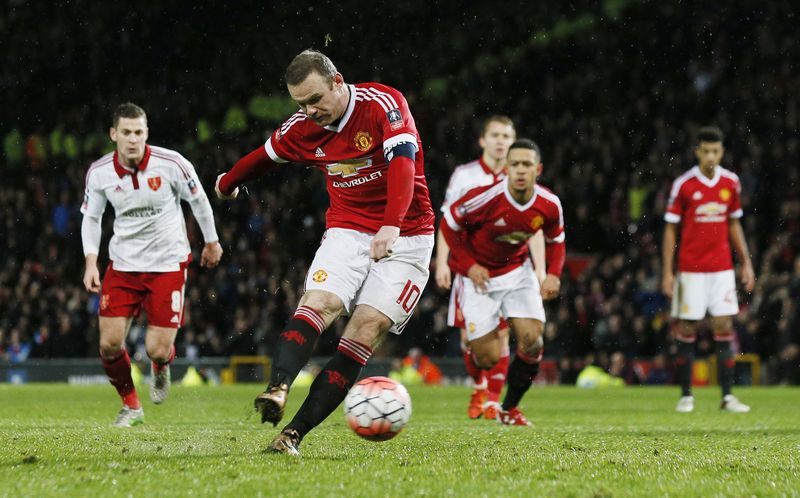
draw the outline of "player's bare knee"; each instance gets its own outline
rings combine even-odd
[[[123,345],[120,341],[107,340],[101,339],[99,346],[99,353],[102,359],[109,359],[117,357],[121,353],[123,349]]]
[[[344,305],[339,297],[329,292],[319,291],[307,291],[300,300],[299,306],[305,306],[310,308],[317,312],[323,319],[327,325],[334,321],[344,310]]]
[[[518,349],[528,356],[535,357],[539,355],[544,346],[544,342],[541,334],[531,334],[519,341]]]
[[[495,366],[498,362],[500,358],[500,351],[496,350],[493,348],[486,348],[488,349],[474,350],[473,348],[473,354],[476,365],[483,369],[489,369]]]
[[[149,358],[156,363],[164,363],[168,362],[171,354],[171,345],[168,345],[165,347],[161,345],[147,347],[147,353]]]
[[[733,321],[732,317],[728,316],[718,316],[714,317],[711,317],[711,324],[714,336],[726,336],[731,334],[733,327]]]

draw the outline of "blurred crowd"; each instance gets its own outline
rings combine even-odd
[[[744,224],[758,280],[753,295],[740,295],[742,309],[735,323],[740,351],[758,354],[767,365],[768,382],[800,383],[800,142],[800,73],[791,69],[800,56],[800,38],[789,1],[761,5],[659,4],[632,1],[580,2],[555,6],[536,3],[503,13],[484,3],[427,2],[415,7],[397,4],[390,13],[354,2],[204,6],[169,1],[158,12],[136,11],[121,5],[92,9],[87,1],[66,2],[54,22],[39,22],[49,5],[8,0],[2,8],[0,94],[5,111],[0,126],[4,139],[0,204],[0,361],[18,362],[37,357],[97,356],[97,298],[83,290],[79,208],[87,166],[111,146],[105,138],[114,105],[130,99],[148,110],[151,143],[177,149],[193,162],[211,198],[215,176],[262,142],[278,121],[244,104],[255,95],[286,96],[279,77],[292,56],[309,45],[327,52],[348,81],[380,81],[401,89],[408,98],[425,146],[427,176],[434,205],[439,207],[450,172],[458,164],[477,158],[478,127],[487,114],[504,113],[514,118],[519,135],[534,138],[542,148],[545,170],[540,182],[561,196],[566,218],[568,259],[560,300],[547,304],[546,355],[557,360],[563,381],[573,381],[586,364],[618,369],[634,358],[656,358],[659,366],[672,355],[667,300],[659,293],[662,217],[671,180],[692,166],[693,130],[712,123],[726,131],[724,166],[741,175]],[[222,266],[212,270],[191,266],[188,282],[186,320],[178,339],[179,354],[186,357],[265,353],[298,301],[307,266],[322,234],[327,200],[322,176],[299,165],[248,184],[248,195],[227,204],[212,199],[224,253]],[[458,332],[445,326],[447,294],[431,281],[404,335],[390,338],[378,354],[402,357],[414,346],[433,356],[459,356]],[[323,335],[317,354],[333,351],[343,320]],[[141,354],[143,321],[136,320],[128,346]],[[187,222],[193,247],[197,252],[203,239],[189,214]],[[708,354],[714,344],[706,332],[698,342],[699,354]],[[111,232],[111,215],[105,216],[103,248]],[[365,21],[378,17],[386,24],[374,26]],[[354,11],[365,25],[349,22]],[[386,25],[399,32],[386,37]]]

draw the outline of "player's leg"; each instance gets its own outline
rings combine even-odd
[[[544,325],[542,321],[530,318],[509,318],[511,329],[515,335],[517,342],[517,351],[509,366],[507,384],[507,391],[502,404],[502,410],[498,419],[502,423],[508,425],[522,425],[527,426],[531,425],[518,408],[519,403],[532,384],[539,371],[540,362],[543,356],[543,331]]]
[[[732,394],[732,388],[735,364],[734,352],[732,346],[734,338],[734,334],[732,326],[732,317],[712,317],[711,321],[716,348],[717,358],[718,377],[722,393],[722,400],[720,406],[722,410],[735,413],[746,413],[750,411],[750,407],[738,400],[738,398]]]
[[[151,361],[151,376],[150,397],[152,402],[156,404],[162,403],[168,395],[171,382],[171,376],[170,365],[174,359],[176,354],[174,343],[178,329],[173,327],[164,327],[148,325],[145,340],[146,351]]]
[[[142,423],[144,419],[142,407],[135,388],[131,373],[131,360],[124,345],[125,338],[132,322],[132,317],[109,317],[99,316],[100,340],[100,354],[104,370],[110,382],[119,395],[123,405],[114,424],[119,427],[128,427]]]
[[[354,383],[375,348],[389,331],[399,334],[404,328],[421,296],[421,292],[428,280],[430,259],[433,243],[433,236],[401,237],[393,245],[393,253],[390,257],[370,265],[368,274],[354,300],[355,308],[342,336],[337,351],[316,377],[304,402],[293,419],[270,444],[270,451],[297,454],[297,447],[304,436],[319,424],[339,406]]]
[[[345,229],[329,229],[325,235],[306,276],[305,287],[306,291],[301,299],[298,307],[273,346],[270,381],[265,391],[257,396],[254,402],[255,408],[261,415],[262,423],[269,421],[276,425],[282,418],[290,386],[311,357],[319,336],[342,313],[353,311],[353,301],[369,270],[369,235]]]
[[[488,385],[485,373],[486,371],[477,365],[473,352],[468,343],[466,329],[460,329],[463,358],[467,374],[472,379],[473,387],[467,411],[469,419],[475,419],[480,418],[483,414],[483,406],[487,399],[487,389]]]
[[[297,309],[278,338],[273,351],[270,381],[265,391],[257,396],[254,402],[255,409],[260,413],[262,423],[269,421],[276,425],[282,419],[290,387],[301,370],[308,362],[314,350],[319,336],[344,310],[344,305],[339,297],[329,292],[317,290],[309,290],[303,296]]]
[[[491,369],[485,371],[485,375],[487,380],[487,399],[483,406],[483,414],[486,419],[495,420],[499,414],[500,408],[499,400],[504,386],[506,382],[510,361],[509,336],[509,330],[507,322],[501,319],[501,324],[498,329],[497,333],[500,345],[500,352],[499,359]]]
[[[694,400],[691,389],[696,337],[696,322],[704,318],[708,308],[707,274],[699,273],[679,272],[675,279],[672,302],[672,316],[679,319],[675,335],[676,357],[676,371],[681,390],[681,395],[675,410],[682,413],[692,412],[694,408]]]
[[[374,350],[383,339],[393,323],[386,315],[368,305],[357,306],[345,329],[336,352],[316,377],[311,386],[308,395],[296,414],[273,442],[270,449],[277,452],[296,453],[297,447],[306,434],[326,419],[343,401],[347,393],[356,381],[362,369]]]
[[[737,413],[749,413],[750,407],[742,403],[731,393],[733,381],[735,363],[733,345],[735,334],[733,327],[733,318],[739,311],[734,270],[728,270],[709,274],[709,312],[711,316],[711,325],[716,348],[717,358],[718,377],[722,392],[721,410]]]
[[[459,302],[461,298],[465,277],[455,274],[450,295],[448,314],[448,326],[460,328],[460,334],[462,354],[466,372],[473,382],[473,388],[467,410],[469,419],[476,419],[481,417],[483,413],[483,406],[487,399],[487,381],[485,375],[485,371],[476,365],[472,352],[469,347],[463,314]]]
[[[143,411],[131,374],[131,360],[125,347],[125,339],[133,319],[139,312],[144,296],[144,288],[135,276],[124,272],[115,271],[109,264],[102,283],[99,311],[99,328],[100,334],[99,351],[105,373],[120,397],[123,405],[114,424],[119,427],[128,427],[142,423],[144,419]]]
[[[145,339],[146,350],[151,362],[150,400],[157,404],[162,403],[168,395],[171,381],[170,365],[176,354],[174,343],[178,329],[182,325],[184,308],[184,295],[187,272],[186,268],[187,262],[182,264],[180,270],[171,272],[146,273],[140,277],[147,291],[143,304],[148,320],[148,326]]]
[[[694,399],[692,395],[692,378],[693,366],[695,355],[696,329],[696,321],[680,320],[677,327],[675,340],[676,348],[676,369],[677,379],[681,389],[681,396],[675,410],[682,413],[687,413],[693,411],[694,407]]]

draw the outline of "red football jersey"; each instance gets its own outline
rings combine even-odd
[[[465,245],[450,245],[456,261],[468,261],[472,259],[489,270],[490,276],[502,275],[522,265],[528,258],[527,240],[537,232],[543,230],[548,247],[552,244],[563,244],[565,239],[563,212],[559,198],[549,190],[539,185],[535,185],[533,197],[525,205],[520,205],[509,193],[506,178],[492,185],[473,189],[451,205],[445,213],[446,227],[455,232],[466,232]],[[461,268],[459,272],[464,273],[468,268]]]
[[[717,272],[733,269],[733,264],[729,239],[729,218],[740,218],[743,213],[740,201],[741,186],[737,175],[721,166],[716,166],[714,176],[711,180],[702,174],[699,167],[695,166],[673,181],[667,208],[664,218],[669,223],[680,223],[681,227],[678,262],[678,271],[691,272]]]
[[[290,162],[312,164],[326,174],[330,205],[326,215],[326,226],[351,229],[375,234],[383,224],[384,212],[387,202],[387,178],[388,162],[384,155],[399,143],[409,143],[416,147],[416,156],[413,198],[400,228],[402,236],[432,234],[434,230],[434,214],[424,173],[424,163],[421,141],[405,98],[399,91],[379,83],[363,83],[348,86],[350,93],[350,99],[345,113],[339,122],[322,128],[300,112],[295,113],[272,134],[265,144],[266,151],[272,160],[279,163]]]

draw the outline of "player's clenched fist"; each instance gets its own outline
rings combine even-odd
[[[472,281],[476,289],[481,293],[488,293],[488,284],[490,279],[490,275],[488,269],[478,264],[473,264],[468,271],[468,276]]]
[[[399,227],[389,226],[382,226],[373,238],[370,247],[370,258],[375,261],[378,261],[392,254],[392,246],[398,237],[399,237],[400,231]]]

